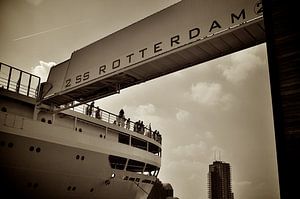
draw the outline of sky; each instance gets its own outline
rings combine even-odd
[[[163,136],[162,155],[162,164],[159,177],[162,182],[170,183],[174,189],[174,195],[182,199],[203,199],[208,198],[207,182],[208,167],[215,159],[230,163],[232,175],[232,187],[235,198],[250,199],[279,199],[279,191],[275,145],[266,46],[264,43],[259,45],[189,68],[122,90],[120,94],[116,94],[97,101],[96,105],[111,112],[118,113],[122,107],[125,112],[125,116],[135,120],[143,120],[145,124],[151,123],[152,129],[158,129]],[[118,0],[0,0],[0,62],[6,63],[41,76],[45,81],[50,67],[70,58],[72,52],[146,17],[179,1],[171,0]]]

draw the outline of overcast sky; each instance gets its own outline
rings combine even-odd
[[[171,183],[175,191],[175,196],[184,199],[204,199],[208,197],[207,182],[208,165],[215,160],[214,154],[217,150],[221,155],[221,160],[230,163],[232,170],[232,185],[235,199],[279,199],[279,194],[275,144],[266,48],[265,43],[257,46],[223,57],[122,90],[119,94],[97,101],[98,106],[117,114],[122,107],[125,111],[125,115],[133,120],[142,120],[147,124],[151,123],[153,129],[158,129],[163,137],[163,150],[162,165],[159,177],[162,181]],[[70,58],[72,52],[166,7],[178,1],[170,0],[114,0],[0,0],[0,61],[40,75],[45,79],[50,67],[65,60]]]

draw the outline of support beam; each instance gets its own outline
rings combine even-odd
[[[263,0],[264,17],[269,67],[271,89],[273,110],[274,123],[276,143],[278,168],[279,176],[280,194],[282,199],[290,199],[299,198],[299,187],[300,171],[299,167],[300,159],[300,71],[300,52],[299,43],[300,33],[298,27],[299,22],[297,1],[287,1],[283,2],[278,0]]]

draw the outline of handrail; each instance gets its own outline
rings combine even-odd
[[[41,79],[37,76],[16,68],[7,64],[0,62],[0,87],[29,97],[36,98],[37,99],[40,87],[40,83]],[[108,112],[100,108],[97,115],[97,108],[93,106],[89,114],[87,112],[86,108],[91,106],[87,104],[83,104],[72,108],[74,111],[79,112],[104,121],[110,123],[116,124],[116,125],[146,136],[153,139],[161,144],[162,139],[161,136],[157,130],[154,131],[150,128],[144,125],[139,121],[136,122],[130,121],[124,117],[122,118],[115,114]],[[27,75],[28,81],[24,83],[24,75]],[[37,81],[35,87],[33,80],[35,77]]]
[[[139,129],[137,128],[138,124],[138,122],[129,121],[125,118],[121,118],[117,115],[115,114],[99,108],[99,116],[98,114],[96,118],[96,113],[97,109],[96,107],[92,107],[92,111],[89,115],[88,112],[87,107],[91,106],[87,104],[84,104],[73,108],[72,109],[77,112],[88,115],[88,116],[93,117],[109,123],[114,124],[120,127],[122,127],[128,130],[141,134],[153,139],[159,143],[161,144],[162,140],[162,138],[159,132],[160,131],[155,130],[153,131],[152,129],[145,126],[144,127]]]
[[[7,64],[0,62],[0,86],[4,89],[16,92],[17,93],[30,97],[35,98],[37,98],[39,92],[41,79],[37,76],[16,68]],[[27,79],[25,81],[21,81],[25,79]],[[35,78],[36,82],[33,81]],[[16,79],[18,80],[12,80],[14,79],[12,78]],[[26,76],[27,78],[24,77]]]
[[[37,78],[40,79],[40,77],[38,76],[25,71],[24,71],[12,66],[2,62],[0,62],[0,65],[3,65],[18,71],[22,71],[24,73]]]

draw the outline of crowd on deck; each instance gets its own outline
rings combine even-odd
[[[119,113],[120,114],[116,116],[116,120],[114,120],[114,124],[127,129],[129,130],[131,125],[129,124],[133,123],[133,130],[133,131],[146,136],[153,139],[158,142],[161,143],[162,139],[161,134],[156,130],[153,131],[151,128],[151,124],[150,123],[148,127],[144,125],[143,121],[140,120],[135,122],[131,122],[130,118],[125,119],[125,113],[123,109],[121,109]],[[91,103],[91,104],[87,106],[85,111],[87,116],[93,116],[93,110],[95,113],[95,118],[100,119],[102,119],[102,114],[100,109],[97,105],[97,107],[94,106],[94,102]],[[95,107],[97,109],[94,111]]]

